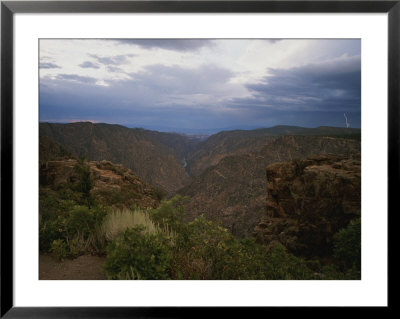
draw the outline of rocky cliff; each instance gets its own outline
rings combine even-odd
[[[266,215],[256,227],[254,233],[258,241],[267,245],[277,241],[283,244],[291,251],[299,255],[310,257],[317,256],[322,257],[330,255],[332,236],[340,229],[346,226],[351,220],[361,215],[361,164],[359,156],[346,157],[335,155],[310,156],[304,160],[295,160],[288,162],[282,162],[269,165],[266,170],[267,184]]]
[[[145,208],[153,208],[157,207],[160,201],[160,196],[154,188],[140,179],[130,170],[121,165],[117,165],[107,161],[95,162],[97,161],[90,161],[83,164],[89,169],[92,186],[90,194],[96,201],[108,206],[120,206],[122,202],[125,207],[129,207],[133,205],[139,206]],[[73,159],[65,159],[67,160],[49,161],[41,164],[39,172],[40,183],[42,187],[46,187],[60,191],[60,190],[69,191],[74,189],[74,185],[79,177],[76,168],[78,161]]]

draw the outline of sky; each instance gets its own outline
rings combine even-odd
[[[361,128],[361,41],[357,39],[41,39],[39,44],[40,108],[40,122],[66,123],[82,121],[117,124],[129,127],[139,127],[161,131],[210,134],[229,129],[252,129],[282,125],[293,125],[307,127],[329,126],[346,127],[346,116],[350,127]]]

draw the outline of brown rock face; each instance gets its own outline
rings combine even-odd
[[[305,256],[324,256],[330,254],[332,236],[340,229],[346,226],[348,222],[361,214],[361,164],[360,159],[331,155],[309,156],[306,160],[297,160],[272,164],[267,167],[267,199],[266,204],[267,216],[263,218],[255,229],[254,234],[259,242],[266,244],[276,241],[280,242],[293,252]]]
[[[251,236],[255,228],[266,214],[265,209],[265,202],[267,182],[265,175],[265,168],[273,163],[289,161],[296,158],[305,160],[313,154],[339,154],[344,158],[348,158],[352,154],[359,154],[361,145],[359,141],[341,138],[334,138],[322,136],[283,136],[264,139],[264,146],[260,149],[250,153],[244,148],[247,153],[226,156],[220,160],[217,165],[211,166],[198,176],[187,186],[178,192],[182,195],[191,197],[185,204],[186,220],[190,221],[202,214],[207,218],[214,221],[220,222],[222,226],[228,229],[238,238]],[[247,143],[255,147],[254,143]]]
[[[118,206],[123,205],[127,207],[131,205],[136,205],[142,207],[156,208],[159,204],[159,199],[156,190],[148,184],[139,179],[132,171],[120,165],[114,164],[108,161],[103,161],[99,162],[91,161],[84,164],[88,165],[93,186],[91,190],[91,194],[93,198],[104,205],[111,206]],[[77,160],[71,159],[66,160],[51,161],[41,164],[39,172],[40,180],[40,184],[45,187],[55,188],[75,182],[77,178],[75,167]]]

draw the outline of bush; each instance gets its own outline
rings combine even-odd
[[[225,250],[223,253],[224,258],[216,260],[215,274],[214,275],[217,279],[230,280],[234,279],[249,280],[261,280],[268,279],[267,275],[271,270],[271,265],[266,260],[266,251],[265,247],[258,244],[254,240],[249,238],[240,241],[235,239],[225,242]]]
[[[268,274],[267,279],[282,280],[296,280],[315,279],[312,271],[307,265],[306,261],[289,253],[285,247],[279,243],[275,243],[268,252],[266,257],[266,261],[271,264],[272,268],[271,272]]]
[[[53,240],[62,239],[63,237],[62,231],[63,225],[63,220],[62,216],[77,204],[73,201],[67,200],[63,200],[58,197],[56,192],[40,187],[39,210],[39,247],[40,251],[50,251]]]
[[[69,250],[68,246],[65,242],[65,241],[61,239],[56,239],[58,240],[54,240],[51,245],[51,250],[54,254],[58,260],[62,260],[68,257],[69,255]]]
[[[179,195],[177,195],[170,200],[161,202],[160,206],[156,209],[150,211],[150,215],[153,220],[157,223],[162,226],[166,226],[171,227],[172,230],[179,230],[184,223],[184,207],[183,205],[186,198]]]
[[[334,264],[330,264],[322,267],[321,273],[320,275],[320,279],[331,280],[360,280],[361,278],[361,272],[353,267],[344,271],[342,271],[338,265]]]
[[[177,234],[175,255],[174,276],[178,279],[205,279],[209,280],[256,279],[266,279],[271,270],[271,265],[267,262],[266,255],[266,248],[256,243],[254,239],[246,239],[239,241],[226,229],[214,222],[207,220],[203,215],[191,222],[181,232]]]
[[[79,160],[78,160],[74,168],[75,173],[77,174],[78,180],[74,185],[73,190],[82,194],[83,204],[87,205],[89,207],[93,204],[93,200],[91,196],[90,192],[93,186],[93,182],[91,179],[90,166],[85,163],[83,158]]]
[[[170,279],[169,274],[173,257],[169,240],[163,234],[159,233],[150,234],[145,232],[144,226],[136,226],[126,230],[107,246],[107,258],[103,267],[109,279]]]
[[[181,227],[176,239],[176,256],[175,260],[176,276],[186,279],[212,279],[215,275],[217,266],[215,262],[223,257],[228,242],[234,238],[228,231],[217,224],[208,220],[203,216],[201,216],[190,223]]]
[[[101,252],[105,243],[101,244],[98,237],[98,230],[108,210],[100,206],[90,208],[78,205],[71,201],[60,201],[57,206],[53,208],[40,210],[39,235],[39,247],[41,251],[54,251],[57,256],[59,250],[67,249],[67,253],[60,254],[62,258],[79,256],[81,254],[94,251]],[[61,242],[67,246],[61,249]]]
[[[63,222],[63,230],[67,239],[71,239],[77,234],[81,235],[86,241],[95,228],[96,225],[100,225],[107,214],[107,210],[102,207],[97,207],[90,209],[85,206],[80,206],[76,205],[69,211],[65,215]]]
[[[342,229],[334,235],[334,241],[333,246],[334,256],[342,267],[342,269],[347,270],[353,268],[359,271],[361,270],[361,217],[356,219],[352,220],[346,228]]]

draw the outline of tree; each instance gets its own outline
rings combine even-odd
[[[81,193],[82,193],[82,199],[85,204],[90,208],[92,204],[92,200],[90,192],[93,186],[93,182],[91,178],[90,168],[88,164],[87,164],[83,162],[85,161],[80,159],[75,166],[74,169],[77,175],[78,179],[77,183],[75,187],[75,190]]]
[[[361,218],[358,218],[351,221],[347,227],[340,230],[334,237],[334,255],[342,266],[346,269],[354,267],[358,270],[361,270]]]

